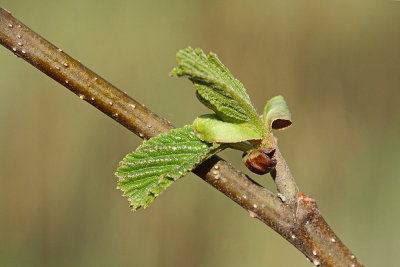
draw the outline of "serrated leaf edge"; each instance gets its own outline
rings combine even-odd
[[[226,89],[229,95],[233,96],[232,99],[239,104],[240,107],[243,108],[249,119],[248,123],[252,126],[254,126],[254,130],[262,135],[263,135],[263,128],[262,123],[257,112],[252,104],[250,99],[243,84],[231,74],[226,66],[221,62],[216,54],[211,52],[207,55],[199,48],[194,49],[189,46],[188,48],[180,50],[177,54],[178,63],[178,67],[173,68],[171,72],[171,76],[184,77],[189,78],[193,83],[197,83],[210,88],[210,84],[205,82],[200,79],[195,79],[189,74],[183,70],[182,65],[183,65],[180,54],[184,53],[190,55],[191,52],[193,52],[207,61],[215,61],[221,65],[232,78],[235,83],[238,82],[242,85],[243,92],[237,92],[231,88],[220,82],[212,77],[203,76],[213,83],[218,85],[222,88]],[[218,111],[222,112],[217,106],[216,107]],[[213,62],[207,62],[210,64],[216,64]],[[218,68],[218,66],[212,66],[212,68]],[[228,117],[230,115],[225,115]]]
[[[227,147],[223,144],[216,143],[212,143],[212,146],[205,150],[203,155],[189,168],[180,175],[175,177],[171,173],[182,167],[183,164],[178,167],[178,168],[171,171],[167,173],[160,175],[157,184],[157,189],[162,183],[166,179],[170,179],[176,181],[181,178],[187,175],[191,171],[204,161],[211,157],[222,150]],[[153,195],[154,199],[150,201],[149,205],[135,205],[131,201],[130,195],[125,194],[126,190],[122,190],[119,186],[119,182],[122,177],[118,176],[118,171],[114,174],[118,179],[118,183],[117,188],[123,192],[122,196],[127,199],[130,205],[132,211],[135,211],[141,208],[146,209],[165,189],[169,187],[172,183],[167,185],[166,187],[162,189],[160,193],[157,194],[154,189],[150,189],[144,194],[147,196]],[[181,129],[192,128],[193,132],[195,133],[191,125],[187,125],[182,128],[173,129],[171,131]],[[150,139],[143,142],[133,153],[135,152],[143,145],[151,139]],[[155,137],[159,137],[162,135],[167,135],[172,132],[163,133]],[[119,162],[119,166],[122,166],[123,160]],[[201,142],[206,142],[202,140],[196,135],[196,136]],[[146,200],[141,202],[146,202],[147,198]]]

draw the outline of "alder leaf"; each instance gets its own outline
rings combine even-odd
[[[210,53],[207,57],[201,49],[193,49],[190,47],[176,53],[179,66],[173,69],[171,75],[179,77],[186,77],[194,83],[196,88],[196,95],[203,104],[214,111],[219,118],[224,121],[234,123],[246,123],[251,127],[253,131],[263,135],[262,122],[259,117],[249,98],[243,85],[239,80],[235,79],[229,71],[219,60],[216,54]]]
[[[249,124],[245,122],[241,123],[232,123],[223,121],[214,114],[207,114],[199,117],[194,121],[193,126],[195,131],[199,138],[207,142],[234,143],[250,140],[260,139],[263,137],[257,132],[255,132]]]
[[[126,155],[124,159],[120,162],[120,166],[115,174],[119,178],[118,187],[122,190],[129,201],[133,210],[143,207],[147,208],[156,197],[176,180],[183,176],[209,157],[223,149],[226,146],[214,143],[208,143],[200,140],[194,132],[192,126],[185,126],[184,128],[174,129],[167,133],[161,134],[146,141],[136,149],[133,153]]]
[[[292,125],[291,114],[287,105],[284,98],[280,95],[274,97],[269,100],[264,108],[263,117],[263,122],[267,130],[267,131],[271,132],[272,129],[285,129]]]

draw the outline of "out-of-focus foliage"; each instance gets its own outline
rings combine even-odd
[[[168,77],[168,73],[176,63],[175,54],[178,49],[189,45],[215,52],[236,78],[242,80],[259,114],[269,97],[282,94],[290,107],[294,123],[291,130],[279,134],[279,144],[300,187],[306,193],[316,198],[326,219],[341,238],[367,266],[399,266],[400,261],[397,256],[400,243],[399,219],[400,155],[400,109],[398,104],[400,97],[400,36],[397,31],[400,20],[400,1],[357,0],[351,1],[150,1],[18,1],[4,0],[0,4],[37,32],[175,125],[181,127],[207,111],[197,100],[186,82]],[[140,144],[141,140],[5,49],[0,48],[0,266],[259,266],[267,263],[272,266],[306,266],[310,265],[296,249],[214,189],[193,175],[179,181],[147,210],[132,214],[119,190],[114,189],[116,182],[113,172],[124,155]],[[224,157],[246,172],[238,152],[223,152]],[[261,183],[273,189],[269,177],[254,177]]]

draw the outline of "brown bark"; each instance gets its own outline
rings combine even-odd
[[[314,199],[299,192],[285,160],[278,149],[275,156],[277,160],[276,173],[273,174],[280,196],[276,195],[254,182],[218,156],[214,156],[197,167],[193,172],[212,186],[227,196],[249,212],[251,216],[259,219],[278,233],[297,248],[312,262],[316,265],[325,266],[363,266],[333,232],[320,213]],[[159,117],[148,109],[121,91],[44,39],[15,18],[7,11],[0,8],[0,43],[18,57],[22,58],[76,94],[81,99],[86,101],[142,138],[147,139],[174,128],[169,122]]]

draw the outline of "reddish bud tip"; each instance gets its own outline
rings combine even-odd
[[[275,168],[277,162],[274,158],[273,160],[272,158],[275,152],[275,149],[265,149],[259,148],[261,149],[256,149],[249,152],[243,154],[242,159],[247,168],[254,173],[261,175],[268,173]]]

